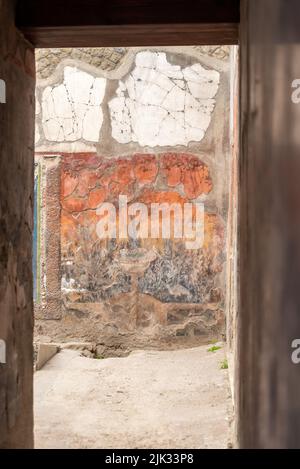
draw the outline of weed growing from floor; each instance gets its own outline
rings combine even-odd
[[[221,346],[214,345],[207,350],[209,352],[213,352],[213,353],[222,348]]]
[[[223,369],[228,369],[228,361],[229,360],[225,359],[221,362],[220,368]]]

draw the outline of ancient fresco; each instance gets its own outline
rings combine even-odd
[[[195,155],[187,153],[166,153],[162,154],[137,154],[111,159],[92,154],[86,155],[67,155],[63,157],[62,166],[61,207],[62,293],[68,303],[102,303],[106,311],[103,320],[108,322],[111,310],[115,321],[126,329],[132,325],[130,310],[133,304],[136,308],[136,322],[149,326],[156,323],[181,322],[183,318],[203,307],[211,304],[218,311],[223,301],[217,278],[223,267],[224,223],[219,214],[204,212],[204,243],[201,249],[186,249],[183,239],[151,238],[151,233],[137,239],[116,237],[104,240],[97,237],[96,227],[99,220],[96,209],[103,203],[111,203],[116,207],[118,223],[122,221],[118,214],[118,198],[125,195],[130,203],[143,203],[150,209],[152,203],[176,204],[193,203],[200,199],[204,200],[213,188],[208,167]],[[170,310],[170,305],[180,303],[180,313]],[[188,306],[184,313],[184,305]]]
[[[73,338],[114,343],[113,337],[125,347],[148,344],[192,342],[192,338],[217,338],[224,332],[226,243],[229,179],[229,48],[217,46],[194,47],[54,49],[37,52],[36,123],[36,160],[38,168],[39,205],[39,240],[34,251],[37,267],[36,286],[40,299],[36,304],[36,326],[42,334],[64,340]],[[61,320],[54,324],[43,319]]]

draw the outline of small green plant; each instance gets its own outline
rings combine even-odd
[[[228,369],[228,361],[229,360],[225,359],[221,362],[220,368],[223,369]]]
[[[222,347],[220,346],[214,345],[207,350],[209,352],[216,352],[216,351],[221,349]]]
[[[96,354],[94,357],[96,359],[101,360],[99,359],[103,359],[105,358],[101,355]]]

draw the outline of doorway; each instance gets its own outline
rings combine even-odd
[[[233,46],[168,47],[138,48],[41,49],[36,50],[37,87],[36,96],[34,284],[35,298],[35,347],[38,370],[51,359],[36,375],[36,442],[46,446],[60,444],[61,436],[53,430],[72,426],[74,411],[65,406],[67,396],[74,396],[72,405],[89,414],[87,402],[98,407],[98,415],[120,415],[115,423],[119,428],[127,418],[127,431],[119,435],[120,445],[183,447],[225,447],[233,445],[228,424],[232,417],[228,379],[228,361],[234,348],[233,316],[227,285],[231,285],[230,295],[234,293],[234,277],[231,273],[234,264],[235,174],[233,148],[234,127],[232,106],[236,104],[236,65],[237,48]],[[113,445],[116,429],[107,430],[107,439],[101,440],[101,430],[91,443],[92,429],[83,438],[78,427],[70,435],[69,444]],[[90,400],[90,392],[96,394],[97,379],[82,389],[79,384],[88,370],[106,376],[102,385],[103,399]],[[191,424],[191,415],[195,414],[194,388],[201,388],[205,404]],[[186,425],[188,434],[178,438],[169,431],[171,426]],[[142,416],[143,403],[148,397],[151,410]],[[230,335],[230,350],[226,351],[226,335]],[[158,425],[165,413],[164,431]],[[192,383],[191,378],[196,368],[198,379]],[[172,406],[178,418],[172,422]],[[92,420],[87,428],[100,426]],[[136,424],[134,439],[128,437]],[[168,438],[157,439],[162,433],[169,434]],[[47,411],[57,405],[57,413]],[[56,391],[51,388],[52,382],[57,382]],[[52,415],[55,421],[45,427]],[[198,426],[203,427],[203,434],[198,434]],[[229,263],[228,249],[233,255]],[[123,357],[126,361],[111,359]]]

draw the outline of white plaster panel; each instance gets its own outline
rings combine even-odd
[[[42,95],[42,123],[45,137],[48,141],[57,142],[73,142],[82,139],[92,142],[98,142],[103,121],[103,115],[101,106],[104,96],[106,84],[106,79],[102,78],[96,78],[89,74],[74,67],[66,67],[64,70],[64,78],[63,83],[59,85],[46,87]]]
[[[199,63],[184,68],[169,63],[164,52],[141,51],[136,56],[134,69],[124,80],[120,80],[116,95],[109,103],[113,138],[120,143],[136,142],[142,146],[157,146],[186,145],[192,141],[201,141],[205,135],[210,123],[215,104],[215,97],[219,88],[220,76],[219,71],[206,69]]]

